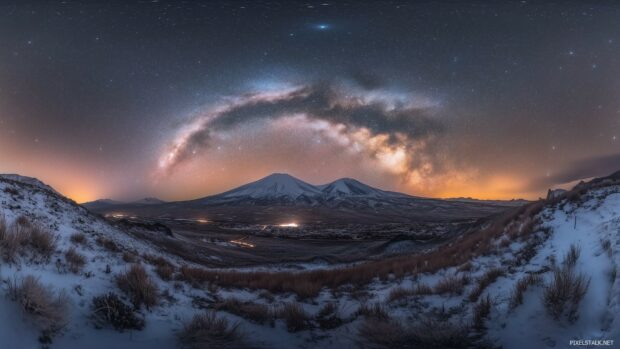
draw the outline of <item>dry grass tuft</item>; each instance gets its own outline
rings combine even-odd
[[[101,328],[108,324],[118,331],[131,330],[142,330],[144,326],[144,320],[136,316],[133,309],[120,300],[116,294],[112,293],[108,293],[108,294],[96,297],[94,297],[92,301],[93,317],[96,327]]]
[[[98,245],[111,252],[118,252],[121,250],[120,249],[114,241],[110,239],[103,237],[99,236],[101,237],[97,237],[96,241]]]
[[[498,268],[494,268],[489,270],[482,276],[477,280],[476,286],[469,295],[468,298],[471,302],[476,302],[486,288],[500,277],[504,275],[504,271]]]
[[[275,320],[276,314],[270,307],[259,303],[247,302],[243,302],[235,298],[229,298],[215,304],[213,309],[226,311],[249,320],[260,324],[271,323]]]
[[[190,349],[218,348],[241,349],[251,347],[244,342],[244,335],[240,332],[238,324],[229,324],[227,319],[219,317],[213,312],[208,312],[203,314],[195,315],[191,322],[186,325],[183,330],[179,333],[178,337],[182,347]]]
[[[512,292],[510,301],[509,306],[511,310],[522,304],[523,304],[523,296],[526,290],[531,286],[538,285],[542,284],[542,276],[535,274],[529,274],[522,278],[516,283]]]
[[[385,308],[379,303],[375,303],[372,305],[364,304],[360,305],[360,306],[356,312],[356,316],[363,316],[367,318],[375,319],[385,321],[389,319],[389,315]]]
[[[302,306],[298,303],[290,302],[292,303],[286,303],[279,311],[279,316],[285,320],[288,332],[296,332],[305,330],[311,328],[310,317],[305,311]]]
[[[488,293],[487,296],[482,298],[473,308],[473,328],[478,331],[483,331],[485,328],[485,322],[490,314],[491,308],[491,301]]]
[[[44,259],[48,260],[54,252],[56,247],[56,235],[52,233],[48,230],[39,225],[32,225],[29,234],[29,244],[36,253]]]
[[[557,320],[564,314],[570,323],[575,322],[578,318],[578,308],[581,301],[585,295],[589,286],[590,279],[586,279],[586,276],[582,274],[576,274],[574,267],[579,256],[579,250],[573,244],[565,257],[562,266],[555,269],[553,273],[553,278],[549,284],[545,286],[543,297],[545,306],[548,312],[553,318]]]
[[[75,244],[84,245],[87,243],[87,238],[85,234],[83,233],[75,233],[70,236],[70,241]]]
[[[462,294],[465,285],[469,284],[469,277],[465,275],[459,277],[455,275],[449,275],[438,281],[434,288],[434,292],[438,294],[445,294],[458,295]]]
[[[72,273],[79,273],[86,263],[86,257],[81,254],[72,246],[65,254],[65,259],[68,265],[69,269]]]
[[[33,276],[27,276],[19,281],[15,280],[9,283],[8,288],[8,294],[10,299],[20,304],[23,311],[31,316],[41,331],[40,341],[44,343],[50,343],[53,336],[62,330],[68,322],[69,316],[69,298],[65,292],[56,293],[49,288],[41,284],[38,279]]]
[[[158,303],[158,290],[156,284],[151,280],[143,267],[139,264],[135,264],[125,273],[118,275],[116,279],[118,287],[130,297],[133,305],[137,310],[142,304],[148,309]]]
[[[469,336],[468,327],[455,325],[447,321],[441,321],[425,320],[414,326],[406,326],[393,320],[380,321],[373,319],[367,319],[359,328],[360,343],[366,348],[383,349],[390,349],[395,348],[404,349],[433,348],[483,348],[484,346],[480,343],[476,343],[473,338]]]
[[[340,317],[336,303],[331,302],[324,305],[318,313],[316,317],[316,321],[321,329],[327,330],[336,328],[342,325],[343,321]]]

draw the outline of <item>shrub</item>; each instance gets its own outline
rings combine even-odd
[[[111,252],[119,252],[120,250],[116,243],[112,240],[107,238],[102,237],[98,237],[96,240],[97,244],[104,248],[105,249]]]
[[[215,310],[223,310],[247,319],[261,324],[273,322],[275,318],[274,312],[267,306],[259,303],[243,302],[235,298],[229,298],[214,305]]]
[[[116,294],[110,292],[109,294],[98,296],[93,298],[92,303],[93,317],[95,324],[98,328],[104,327],[106,325],[110,325],[115,329],[120,331],[129,330],[142,330],[144,326],[144,320],[137,317],[132,308],[122,302]]]
[[[71,247],[65,254],[65,259],[68,265],[70,271],[74,273],[78,273],[83,267],[86,263],[86,258],[75,249],[76,248]]]
[[[52,233],[46,229],[39,225],[32,225],[29,234],[29,244],[33,249],[37,253],[47,261],[55,251],[56,243],[56,236]]]
[[[337,305],[331,302],[324,305],[318,313],[316,317],[316,320],[320,328],[325,330],[332,329],[339,327],[343,322],[339,315]]]
[[[565,313],[568,321],[572,323],[578,319],[578,307],[589,286],[590,279],[586,279],[585,275],[581,274],[577,275],[572,267],[567,262],[563,267],[554,269],[553,278],[549,284],[544,289],[543,297],[545,306],[548,312],[553,318],[557,320]]]
[[[604,251],[606,251],[609,257],[611,258],[613,253],[612,248],[611,241],[608,239],[606,239],[601,241],[601,245]],[[1,231],[1,226],[0,229]]]
[[[413,294],[412,290],[409,290],[402,287],[394,287],[390,292],[388,296],[387,301],[391,303],[391,302],[398,301],[404,299],[408,297]]]
[[[250,347],[244,343],[244,336],[239,330],[239,324],[229,324],[228,320],[219,317],[213,312],[206,313],[193,316],[192,321],[185,325],[184,329],[179,333],[178,337],[182,347],[192,349],[215,348],[223,348],[238,349]]]
[[[83,233],[75,233],[70,236],[70,241],[75,244],[79,244],[83,245],[86,244],[87,240],[86,235]]]
[[[5,262],[15,262],[17,256],[21,249],[26,245],[28,240],[28,236],[24,228],[16,224],[12,224],[8,229],[6,229],[0,241],[0,249],[2,253],[2,257]]]
[[[369,318],[373,318],[379,320],[385,320],[389,319],[389,315],[385,309],[382,305],[378,303],[374,303],[374,304],[370,306],[366,304],[361,304],[356,313],[356,315],[360,315]]]
[[[136,256],[134,253],[126,251],[126,252],[123,253],[122,258],[124,262],[129,263],[134,263],[137,261]]]
[[[490,313],[491,309],[491,301],[489,295],[483,298],[474,306],[473,311],[473,326],[475,330],[481,331],[485,329],[485,321],[488,317]]]
[[[156,273],[159,275],[162,280],[167,281],[171,280],[172,276],[174,272],[174,266],[170,265],[157,265],[155,268]]]
[[[450,275],[446,276],[437,283],[434,288],[435,293],[440,294],[446,294],[446,293],[458,295],[462,294],[465,285],[469,282],[469,278],[466,276],[457,277],[456,275]]]
[[[0,242],[5,240],[8,228],[5,216],[2,214],[0,214]]]
[[[568,268],[572,268],[575,266],[578,259],[580,255],[580,248],[577,246],[573,244],[572,243],[564,258],[564,263]]]
[[[156,267],[155,270],[162,280],[166,281],[170,280],[175,270],[174,265],[164,258],[164,257],[147,254],[143,256],[145,260]]]
[[[41,331],[40,341],[47,343],[51,343],[51,338],[64,328],[68,322],[69,314],[69,298],[65,292],[56,293],[48,287],[41,284],[37,278],[29,275],[19,281],[15,280],[9,283],[8,288],[8,294],[11,300],[16,301],[21,307],[23,311],[31,316]]]
[[[280,311],[280,316],[285,320],[288,332],[296,332],[304,330],[310,328],[310,318],[300,304],[290,302],[292,303],[286,303]]]
[[[478,279],[476,287],[471,292],[468,297],[471,302],[476,302],[484,290],[491,284],[496,281],[499,277],[504,275],[504,271],[498,268],[494,268],[487,271],[483,276]]]
[[[522,304],[523,304],[523,295],[529,286],[538,285],[542,283],[542,279],[540,275],[534,274],[528,274],[528,275],[520,279],[515,285],[512,291],[509,306],[511,310]]]
[[[447,321],[440,321],[424,320],[415,326],[405,326],[400,323],[393,320],[381,321],[372,319],[368,319],[359,327],[359,335],[363,340],[361,344],[365,347],[385,349],[397,348],[402,349],[435,348],[484,348],[480,343],[475,343],[474,339],[468,335],[468,329],[463,326],[454,325]]]
[[[125,273],[118,275],[116,279],[118,287],[129,296],[135,308],[138,309],[142,304],[146,306],[147,309],[157,304],[158,298],[158,290],[156,284],[152,282],[144,268],[138,264],[133,264],[130,270]]]

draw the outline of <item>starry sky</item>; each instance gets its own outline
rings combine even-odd
[[[285,172],[316,185],[342,177],[352,177],[379,188],[432,197],[535,198],[545,195],[547,188],[570,185],[578,180],[620,171],[620,4],[609,1],[567,2],[514,1],[510,2],[292,1],[160,1],[113,2],[75,1],[36,1],[2,2],[0,12],[0,171],[37,177],[79,202],[106,197],[125,199],[153,196],[168,200],[188,199],[217,193],[276,172]]]

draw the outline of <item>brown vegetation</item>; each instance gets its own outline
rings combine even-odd
[[[298,303],[290,302],[292,303],[286,303],[279,311],[279,316],[285,320],[287,329],[290,332],[296,332],[300,331],[305,330],[311,327],[310,317],[305,311],[302,306]]]
[[[536,274],[529,274],[522,278],[516,283],[512,292],[510,301],[509,306],[510,309],[514,309],[519,305],[523,304],[523,296],[526,290],[531,286],[537,285],[541,284],[543,280],[541,276]]]
[[[130,297],[132,303],[136,309],[143,305],[148,309],[158,303],[158,290],[156,284],[151,280],[143,267],[139,264],[135,264],[125,273],[118,275],[116,279],[118,287]]]
[[[75,244],[79,244],[83,245],[86,244],[87,240],[86,235],[83,233],[78,233],[75,233],[70,236],[70,241]]]
[[[65,255],[65,259],[67,263],[69,270],[73,273],[79,273],[86,263],[86,258],[81,254],[73,247],[66,251]]]
[[[178,337],[183,348],[193,349],[216,348],[223,348],[236,349],[249,348],[250,346],[245,343],[243,334],[240,332],[238,324],[231,324],[224,318],[219,317],[213,312],[208,312],[203,314],[195,315],[191,322],[189,322],[179,334]]]
[[[33,276],[27,276],[19,281],[15,280],[9,282],[8,289],[8,294],[10,299],[18,303],[24,312],[30,315],[41,331],[40,341],[44,343],[50,343],[53,336],[63,329],[68,322],[69,314],[69,302],[68,297],[65,292],[56,293],[49,288],[41,284],[38,279]]]
[[[275,320],[276,314],[270,307],[259,303],[251,302],[243,302],[235,298],[229,298],[214,304],[214,309],[226,311],[249,320],[260,324],[271,323]]]
[[[586,279],[585,275],[576,273],[574,267],[579,256],[579,249],[572,244],[570,249],[565,256],[562,266],[556,268],[553,272],[553,278],[549,284],[544,289],[543,297],[545,306],[549,314],[557,321],[564,313],[568,321],[572,323],[578,319],[578,308],[581,301],[585,295],[589,286],[590,279]]]
[[[391,275],[396,276],[432,272],[449,267],[463,265],[475,257],[490,253],[494,247],[491,242],[502,235],[507,224],[515,220],[523,220],[538,214],[544,205],[544,201],[538,201],[510,211],[496,218],[485,227],[465,234],[452,243],[444,245],[433,251],[423,254],[392,257],[376,261],[371,261],[344,268],[316,270],[304,272],[242,272],[215,270],[209,270],[185,266],[181,267],[179,278],[196,286],[208,283],[215,283],[223,287],[229,287],[267,290],[273,293],[293,292],[303,298],[317,296],[323,287],[334,289],[342,285],[364,286],[377,278],[387,280]]]
[[[438,281],[434,288],[435,293],[440,294],[445,294],[458,295],[462,294],[465,285],[469,284],[469,277],[464,275],[460,276],[452,275],[448,275]]]
[[[144,320],[140,319],[131,308],[121,301],[117,295],[113,293],[108,293],[108,294],[96,297],[94,297],[92,301],[93,317],[95,324],[99,329],[106,325],[110,325],[115,329],[119,331],[128,330],[142,330],[144,326]]]
[[[477,284],[468,297],[471,302],[476,302],[484,290],[491,284],[496,281],[496,279],[505,274],[504,271],[498,268],[494,268],[489,270],[481,277],[477,280]]]

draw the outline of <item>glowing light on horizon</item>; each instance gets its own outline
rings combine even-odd
[[[290,223],[286,223],[280,224],[277,226],[281,227],[296,228],[300,226],[296,223],[292,222]]]

